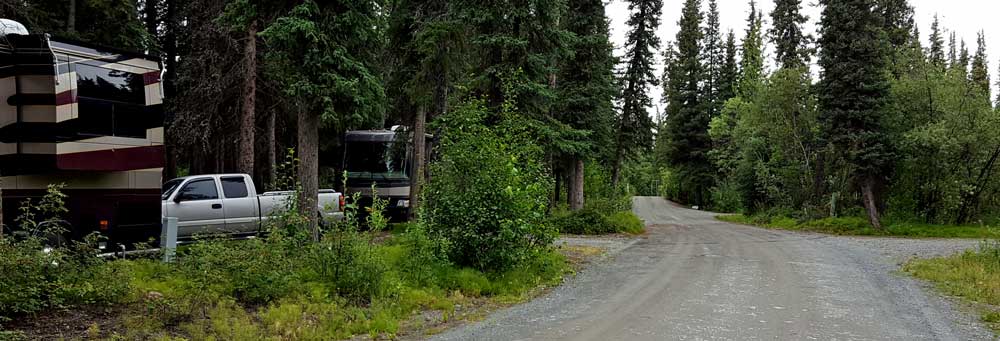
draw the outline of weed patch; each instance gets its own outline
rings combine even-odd
[[[992,226],[976,226],[968,225],[962,226],[942,225],[889,221],[885,223],[885,229],[880,231],[872,228],[864,218],[856,217],[843,217],[801,221],[784,216],[763,216],[723,215],[717,217],[718,220],[775,229],[798,230],[840,235],[873,236],[889,236],[915,238],[1000,238],[1000,227]]]
[[[977,250],[969,250],[964,253],[948,257],[913,260],[904,265],[903,270],[912,275],[930,282],[943,292],[976,303],[982,314],[982,320],[995,331],[1000,332],[1000,240],[990,242],[983,242]]]

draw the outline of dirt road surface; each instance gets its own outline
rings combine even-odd
[[[657,197],[634,198],[634,212],[646,221],[648,233],[643,239],[594,265],[543,297],[496,313],[481,321],[434,336],[433,340],[988,340],[994,337],[970,314],[964,312],[917,281],[896,272],[901,262],[910,257],[946,254],[976,246],[976,241],[837,237],[762,229],[717,221],[711,213],[682,208]]]

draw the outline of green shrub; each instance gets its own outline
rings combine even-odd
[[[603,214],[595,209],[586,207],[583,209],[563,214],[555,217],[551,220],[552,224],[558,228],[561,233],[565,233],[583,235],[592,235],[613,233],[618,232],[610,220]]]
[[[120,302],[126,299],[130,289],[128,272],[117,264],[107,262],[96,256],[97,235],[88,236],[83,242],[53,244],[53,237],[64,232],[59,224],[51,224],[60,220],[60,215],[66,212],[60,185],[49,186],[46,196],[36,202],[27,202],[20,209],[21,214],[15,219],[25,233],[19,237],[7,236],[0,241],[0,290],[0,321],[13,316],[37,312],[44,309],[65,307],[88,304],[103,304]]]
[[[639,234],[644,231],[644,223],[639,218],[629,211],[619,211],[606,215],[593,208],[586,207],[581,210],[559,214],[550,219],[552,225],[556,226],[560,232],[565,233],[583,235],[594,235],[616,233],[622,233]]]
[[[729,179],[723,179],[718,182],[717,186],[711,189],[712,203],[711,210],[718,212],[732,212],[737,213],[742,211],[743,206],[742,197],[743,197],[738,183]]]
[[[633,234],[642,234],[645,230],[645,223],[636,215],[629,211],[622,211],[613,214],[607,218],[614,227],[615,231]]]
[[[440,118],[438,123],[448,128],[442,134],[439,146],[440,159],[431,164],[432,180],[425,189],[424,196],[429,199],[422,208],[421,219],[431,234],[447,241],[449,260],[457,264],[471,266],[482,270],[498,271],[513,267],[535,256],[541,249],[550,245],[555,236],[555,230],[545,224],[544,217],[548,201],[550,183],[539,162],[540,150],[523,139],[529,139],[512,126],[487,127],[484,123],[488,114],[481,101],[473,101]]]

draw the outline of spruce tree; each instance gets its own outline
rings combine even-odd
[[[951,32],[949,37],[948,64],[948,68],[954,69],[958,62],[958,50],[955,32]]]
[[[775,47],[776,60],[781,68],[795,68],[802,67],[808,64],[809,60],[808,45],[810,37],[803,33],[803,25],[809,18],[801,13],[801,0],[775,0],[775,9],[771,12],[772,27],[769,32]]]
[[[342,129],[381,119],[385,95],[382,81],[373,64],[376,49],[382,36],[378,30],[380,23],[378,4],[370,0],[348,0],[316,2],[308,0],[296,6],[286,15],[277,19],[260,33],[269,48],[265,60],[273,78],[279,81],[289,98],[297,101],[298,154],[300,159],[298,170],[301,187],[298,206],[302,216],[309,220],[314,241],[319,242],[316,199],[319,185],[319,163],[320,127],[324,125]]]
[[[968,75],[968,69],[970,61],[970,54],[965,42],[964,39],[961,42],[960,52],[957,65],[956,64],[955,70],[967,78]]]
[[[746,34],[742,43],[742,57],[740,65],[740,75],[737,87],[737,95],[747,98],[752,97],[756,90],[756,87],[763,82],[764,76],[763,40],[762,35],[762,15],[756,8],[756,4],[755,0],[751,0],[750,5],[750,14],[747,20],[747,27]]]
[[[873,9],[873,0],[821,0],[820,4],[825,6],[820,23],[819,62],[821,69],[821,79],[817,85],[822,136],[850,166],[853,183],[860,189],[869,220],[874,228],[881,229],[879,209],[883,202],[879,190],[885,187],[894,157],[886,131],[883,127],[881,117],[889,86],[885,73],[886,61],[881,18]]]
[[[662,6],[662,0],[631,0],[629,4],[630,17],[627,22],[630,28],[627,36],[624,73],[622,77],[621,111],[618,121],[618,126],[615,156],[612,175],[612,184],[617,187],[622,162],[638,150],[651,148],[653,123],[647,109],[653,105],[648,93],[650,87],[658,85],[658,80],[654,73],[655,55],[660,46],[660,41],[655,32],[659,26]]]
[[[709,9],[706,16],[706,24],[704,33],[703,48],[703,53],[705,61],[704,70],[704,83],[703,88],[704,103],[710,117],[715,117],[721,110],[724,100],[720,96],[720,79],[725,60],[725,53],[720,29],[720,20],[716,0],[709,0]]]
[[[970,74],[970,80],[979,90],[985,92],[986,98],[990,98],[990,79],[988,61],[986,53],[986,44],[984,32],[980,31],[977,38],[977,47],[976,52],[972,60],[972,64]]]
[[[676,173],[682,195],[679,199],[687,203],[698,205],[708,205],[710,197],[709,193],[714,181],[714,170],[708,156],[712,146],[711,138],[708,134],[708,126],[711,118],[702,105],[703,98],[699,95],[699,85],[703,72],[701,42],[703,37],[701,28],[702,16],[700,9],[700,0],[686,0],[679,23],[680,29],[676,37],[677,46],[676,73],[671,73],[671,89],[676,95],[668,105],[673,114],[667,117],[666,128],[669,141],[666,159]]]
[[[719,98],[724,103],[735,96],[735,91],[739,75],[739,66],[736,58],[737,50],[734,33],[731,29],[728,33],[725,46],[725,54],[724,61],[719,80]]]
[[[459,9],[461,19],[469,25],[475,63],[472,67],[472,92],[486,98],[490,107],[496,112],[509,96],[515,96],[517,100],[513,104],[529,118],[539,120],[546,120],[555,96],[552,85],[557,60],[565,51],[565,32],[559,22],[565,12],[565,0],[535,0],[489,1],[463,0],[452,3]],[[513,93],[506,93],[504,81],[510,83]]]
[[[932,64],[940,68],[945,67],[944,41],[940,29],[938,16],[935,15],[931,28],[931,32],[929,37],[930,47],[929,45],[928,58]]]
[[[914,20],[914,11],[913,7],[909,5],[908,0],[877,0],[878,12],[882,15],[885,32],[891,46],[895,48],[899,48],[910,43],[912,39],[911,35],[916,27]]]
[[[558,80],[559,102],[555,117],[561,122],[575,129],[587,131],[588,135],[582,137],[576,147],[558,151],[565,159],[569,175],[568,197],[571,209],[582,209],[584,202],[584,185],[583,181],[585,160],[596,155],[609,155],[610,151],[603,149],[611,144],[614,120],[613,100],[617,93],[617,85],[614,78],[615,59],[613,55],[613,46],[609,37],[609,27],[602,0],[569,0],[565,28],[572,34],[568,46],[570,53],[567,58],[559,62],[562,66]]]

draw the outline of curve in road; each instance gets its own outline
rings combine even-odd
[[[494,314],[484,321],[458,328],[432,338],[438,340],[877,340],[960,340],[991,339],[991,334],[969,316],[955,311],[947,301],[929,292],[917,281],[892,273],[899,265],[873,249],[836,241],[834,237],[762,229],[717,221],[712,213],[686,209],[656,197],[636,197],[633,205],[635,213],[646,221],[648,233],[643,239],[604,262],[596,264],[544,297]]]

